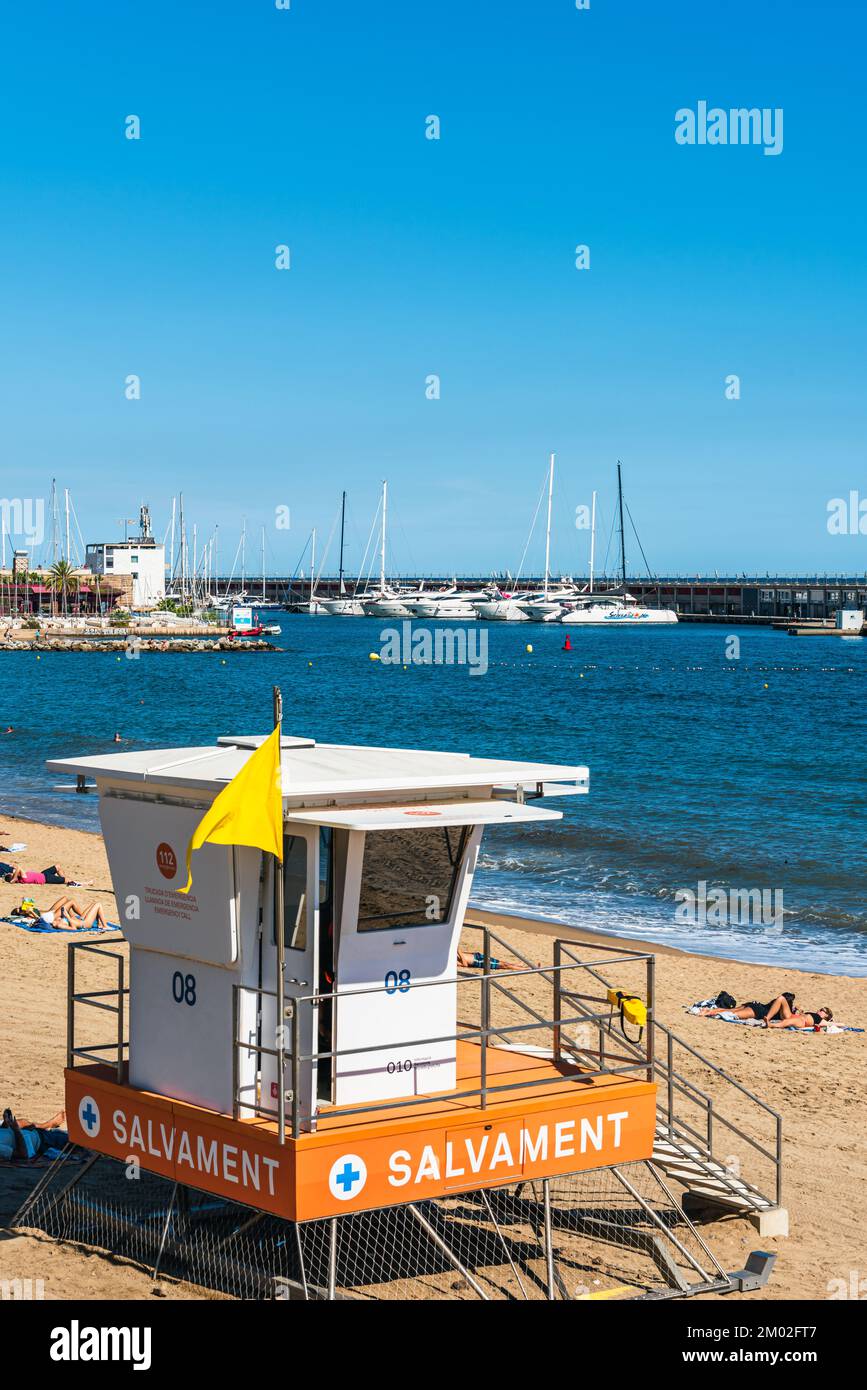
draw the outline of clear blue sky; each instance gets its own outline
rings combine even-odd
[[[863,58],[867,24],[858,4],[737,0],[724,6],[597,0],[581,12],[568,0],[294,0],[288,13],[268,0],[43,0],[3,11],[0,372],[1,496],[46,496],[51,476],[70,488],[86,539],[105,539],[146,499],[161,535],[179,488],[202,535],[219,522],[223,555],[233,550],[243,513],[253,534],[268,523],[268,568],[292,569],[312,525],[327,535],[345,486],[351,514],[349,564],[356,562],[385,475],[395,511],[391,554],[398,569],[483,571],[517,565],[551,449],[558,455],[554,564],[578,572],[587,564],[587,538],[570,521],[595,486],[610,521],[615,460],[622,457],[631,508],[654,571],[865,570],[867,538],[828,535],[826,501],[858,488],[865,497],[865,118]],[[674,111],[706,99],[711,105],[784,108],[784,151],[775,158],[754,147],[681,147],[674,142]],[[274,531],[274,507],[291,507],[292,531]],[[277,243],[291,246],[291,271],[273,268]],[[574,269],[575,244],[590,244],[590,271]],[[127,374],[141,375],[142,400],[124,399]],[[741,400],[724,398],[727,374],[741,376]],[[425,399],[425,377],[441,376],[441,400]],[[427,115],[441,117],[441,140],[424,139]],[[141,140],[124,138],[127,115],[141,117]],[[541,565],[541,534],[529,559]]]

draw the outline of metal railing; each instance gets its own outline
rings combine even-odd
[[[481,933],[483,940],[481,974],[462,972],[453,977],[411,983],[411,991],[455,986],[459,990],[479,988],[479,1025],[459,1023],[454,1032],[428,1037],[366,1044],[355,1048],[316,1048],[306,1051],[301,1044],[303,1011],[309,1010],[311,1021],[320,1007],[370,995],[386,995],[391,988],[385,984],[332,992],[315,992],[287,1001],[273,1048],[261,1041],[263,999],[277,999],[276,991],[236,984],[233,995],[233,1115],[237,1119],[243,1111],[277,1122],[282,1143],[286,1136],[279,1123],[281,1107],[265,1105],[261,1092],[262,1058],[275,1058],[277,1096],[290,1106],[289,1131],[294,1138],[315,1126],[315,1116],[304,1113],[301,1094],[301,1072],[308,1064],[315,1075],[319,1062],[327,1059],[332,1076],[340,1059],[395,1052],[404,1046],[421,1047],[465,1043],[479,1045],[478,1084],[435,1092],[437,1101],[446,1104],[460,1100],[475,1100],[484,1111],[500,1096],[551,1085],[552,1077],[516,1079],[512,1074],[504,1084],[491,1080],[489,1051],[498,1038],[507,1048],[527,1041],[527,1034],[546,1033],[551,1058],[570,1069],[559,1073],[564,1082],[586,1085],[596,1077],[617,1075],[653,1077],[652,1030],[646,1030],[646,1052],[623,1054],[609,1046],[596,1066],[587,1063],[584,1050],[568,1034],[568,1028],[593,1022],[601,1031],[610,1023],[611,1007],[606,997],[563,986],[564,977],[602,965],[645,963],[647,1000],[652,1001],[654,956],[646,953],[605,947],[603,961],[557,960],[550,966],[534,965],[487,926],[466,926]],[[326,1114],[330,1121],[431,1105],[431,1093],[367,1101],[354,1105],[328,1103]],[[546,981],[551,991],[551,1012],[542,1013],[509,986],[528,977]],[[256,999],[256,1038],[239,1036],[242,1001],[246,996]],[[502,997],[530,1019],[516,1023],[494,1020],[494,1002]],[[504,970],[493,969],[493,943],[521,961],[524,968]],[[240,1081],[240,1054],[256,1057],[255,1080]],[[579,1006],[578,1013],[564,1012],[564,1000]],[[285,1043],[285,1031],[291,1031],[291,1046]]]
[[[125,1000],[129,994],[126,978],[126,960],[122,952],[105,949],[115,942],[123,942],[122,936],[97,945],[90,942],[71,942],[68,947],[67,962],[67,1068],[73,1068],[78,1060],[114,1066],[118,1083],[124,1082],[124,1066],[128,1052],[125,1022]],[[116,1015],[116,1032],[112,1041],[105,1043],[90,1043],[84,1047],[76,1045],[76,1004]],[[76,991],[76,966],[79,952],[110,959],[116,964],[117,982],[114,988]]]
[[[649,1046],[653,1078],[659,1082],[657,1111],[661,1130],[676,1144],[693,1146],[708,1159],[725,1167],[723,1160],[716,1158],[717,1128],[737,1137],[771,1164],[773,1171],[773,1201],[776,1206],[782,1205],[782,1116],[747,1087],[655,1018],[648,1008]],[[769,1147],[721,1112],[718,1101],[685,1074],[677,1063],[680,1052],[690,1057],[768,1117],[773,1129],[773,1148]],[[679,1101],[687,1102],[704,1113],[701,1129],[683,1113]],[[760,1198],[768,1195],[739,1175],[736,1182]],[[575,958],[567,945],[558,940],[555,946],[555,959],[565,956]],[[636,1044],[624,1037],[617,1042],[637,1053]],[[600,1029],[599,1042],[599,1059],[604,1058],[605,1039]],[[664,1050],[664,1061],[654,1046],[654,1039],[658,1036]],[[602,985],[609,986],[601,975],[596,975]],[[576,1007],[581,1011],[581,1003],[575,1000]]]

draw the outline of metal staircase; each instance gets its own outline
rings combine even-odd
[[[647,1025],[642,1037],[630,1038],[614,1013],[606,1014],[612,982],[606,976],[610,966],[629,971],[629,953],[606,945],[565,938],[575,928],[539,919],[539,933],[551,937],[556,929],[565,933],[555,938],[550,980],[554,996],[554,1053],[594,1071],[642,1074],[657,1083],[657,1128],[652,1160],[657,1169],[685,1189],[682,1205],[694,1214],[702,1209],[730,1211],[749,1218],[762,1236],[788,1235],[788,1216],[782,1205],[782,1116],[752,1091],[653,1017],[653,956],[641,956],[642,965],[647,964]],[[485,922],[467,920],[467,926],[484,932],[486,958],[490,958],[492,945],[514,957],[535,974],[535,963],[526,958],[511,940],[504,940]],[[587,993],[565,983],[577,967],[588,981]],[[511,1000],[544,1025],[544,1017],[514,994]],[[525,919],[516,919],[515,928],[525,933],[531,924]],[[489,978],[494,996],[503,990],[493,975]],[[500,925],[508,926],[510,914],[497,910]],[[568,1013],[572,1016],[569,1027],[563,1021]]]
[[[655,1018],[650,1007],[647,1025],[653,1036],[651,1076],[658,1084],[657,1125],[653,1164],[684,1188],[691,1210],[719,1207],[748,1217],[763,1236],[788,1234],[788,1215],[782,1204],[782,1117],[753,1092]],[[629,1039],[621,1030],[613,1036],[610,1025],[605,1034],[599,1029],[599,1054],[611,1057],[612,1044],[620,1055],[637,1058],[645,1056],[644,1046]],[[750,1181],[742,1173],[741,1154],[754,1161],[759,1170]],[[563,993],[570,1005],[592,1017],[584,999]],[[578,959],[567,946],[559,942],[555,962]],[[587,967],[607,993],[610,984],[599,972]],[[723,1109],[727,1102],[738,1106],[738,1121]],[[695,1073],[707,1075],[708,1091],[695,1080]],[[736,1155],[724,1152],[733,1145],[741,1151]],[[752,1119],[740,1119],[740,1112],[746,1112]]]

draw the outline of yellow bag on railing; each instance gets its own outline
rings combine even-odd
[[[611,1017],[613,1017],[614,1010],[619,1008],[621,1031],[628,1038],[625,1028],[625,1021],[639,1028],[638,1040],[640,1043],[647,1020],[647,1007],[639,996],[625,993],[614,988],[609,988],[607,992],[607,999],[611,1007]]]

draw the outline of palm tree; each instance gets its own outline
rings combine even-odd
[[[67,597],[73,583],[73,567],[67,559],[60,559],[51,566],[50,575],[50,584],[55,593],[60,592],[61,598],[62,612],[66,616],[67,608]]]

